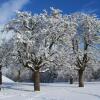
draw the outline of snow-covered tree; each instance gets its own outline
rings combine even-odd
[[[3,64],[2,66],[3,59],[4,59],[6,54],[6,50],[3,46],[3,44],[0,44],[0,86],[2,83],[2,68]],[[3,42],[4,42],[4,41],[3,40]]]
[[[11,49],[13,49],[8,45],[6,44],[6,40],[4,39],[2,39],[2,43],[0,45],[0,84],[2,84],[2,70],[3,66],[7,66],[5,65],[9,62],[9,58],[8,55],[9,57],[11,53]]]
[[[77,22],[77,33],[72,40],[73,50],[73,52],[71,62],[76,65],[75,69],[78,70],[79,82],[79,87],[83,87],[84,85],[83,76],[85,75],[83,75],[86,68],[86,67],[91,66],[89,65],[96,62],[93,60],[98,60],[100,56],[98,51],[100,50],[96,50],[96,41],[94,41],[98,38],[96,38],[98,35],[100,31],[100,21],[96,16],[83,13],[75,13],[71,15],[73,21]]]
[[[63,49],[61,45],[66,41],[69,47],[71,43],[71,37],[74,33],[75,25],[76,24],[70,23],[69,17],[67,16],[62,15],[60,10],[58,9],[51,8],[51,13],[52,14],[48,15],[47,11],[43,11],[45,12],[38,15],[38,14],[33,15],[33,17],[30,13],[24,12],[18,12],[16,18],[7,24],[5,29],[8,31],[12,31],[12,29],[15,33],[14,37],[15,43],[15,53],[17,56],[17,58],[22,65],[30,69],[34,72],[34,89],[35,91],[39,91],[40,89],[40,77],[39,73],[42,69],[44,71],[49,69],[49,67],[52,67],[52,64],[56,64],[61,62],[59,62],[55,63],[56,59],[59,58],[63,50],[60,49]]]

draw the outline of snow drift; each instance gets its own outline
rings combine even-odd
[[[9,82],[7,83],[11,82],[15,82],[10,79],[4,76],[2,76],[2,81],[5,82]]]

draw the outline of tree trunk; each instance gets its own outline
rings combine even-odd
[[[35,70],[37,71],[34,71],[34,91],[40,91],[40,74],[39,70]]]
[[[2,83],[2,73],[1,68],[2,70],[2,65],[0,65],[0,86]]]
[[[70,76],[70,84],[73,84],[73,76]]]
[[[0,86],[2,83],[2,73],[0,69]]]
[[[2,85],[2,70],[1,72],[2,65],[0,65],[0,85]],[[1,91],[1,86],[0,89]]]
[[[84,82],[83,75],[84,71],[83,70],[79,70],[78,72],[79,78],[79,87],[84,87]]]

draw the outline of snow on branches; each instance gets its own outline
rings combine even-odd
[[[54,64],[55,61],[54,61],[58,56],[60,54],[60,50],[61,52],[64,51],[59,49],[61,49],[60,46],[65,44],[69,46],[71,46],[71,36],[75,34],[75,23],[71,23],[73,22],[68,19],[70,18],[66,16],[61,14],[61,11],[57,9],[51,8],[51,13],[49,16],[46,11],[38,15],[31,15],[31,13],[23,12],[18,12],[16,16],[16,18],[9,22],[6,26],[6,30],[11,31],[9,30],[13,30],[15,33],[14,37],[15,39],[15,45],[16,43],[15,49],[16,49],[19,61],[25,66],[29,68],[34,71],[39,70],[41,67],[48,66],[48,64]],[[58,61],[57,63],[59,63]]]
[[[75,69],[79,71],[81,70],[81,72],[85,70],[85,69],[94,59],[95,53],[98,53],[94,49],[97,42],[98,35],[100,35],[100,21],[96,16],[83,13],[75,13],[68,15],[62,14],[62,11],[58,9],[55,9],[51,7],[51,11],[50,15],[45,9],[43,13],[31,15],[33,14],[26,12],[19,12],[17,13],[15,18],[5,25],[5,30],[8,31],[12,31],[15,33],[13,39],[14,39],[15,51],[14,49],[17,58],[22,65],[32,70],[32,71],[43,70],[48,70],[49,68],[50,67],[55,65],[58,69],[63,70],[61,69],[66,70],[66,68],[70,68],[70,70],[71,70]]]

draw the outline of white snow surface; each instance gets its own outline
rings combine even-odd
[[[88,83],[85,83],[85,87],[84,88],[80,88],[75,84],[71,85],[67,83],[42,83],[41,86],[41,91],[39,92],[34,92],[33,85],[32,83],[5,83],[2,85],[2,89],[0,93],[0,100],[100,100],[100,82],[92,82]]]
[[[10,83],[13,82],[12,80],[2,75],[2,81],[5,82],[9,83],[10,81]]]

